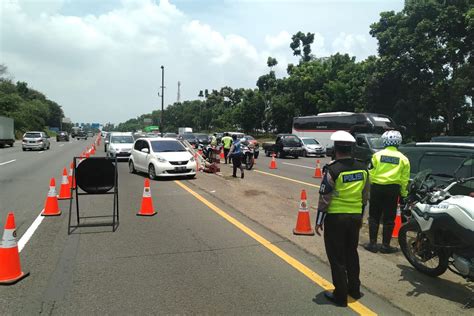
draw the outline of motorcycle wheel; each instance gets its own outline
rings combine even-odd
[[[246,170],[251,170],[254,164],[254,158],[252,154],[249,154],[245,156],[245,160]]]
[[[401,227],[400,229],[398,238],[401,250],[408,261],[419,271],[431,277],[436,277],[442,274],[447,270],[449,262],[449,256],[444,252],[433,247],[428,239],[421,229],[416,221],[412,219]]]

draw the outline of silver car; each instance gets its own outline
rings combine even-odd
[[[23,151],[36,149],[37,150],[41,150],[50,149],[50,142],[49,138],[50,138],[46,133],[38,131],[30,131],[32,132],[27,132],[23,135],[22,146]]]
[[[317,156],[324,157],[326,153],[326,149],[319,142],[313,138],[309,137],[300,137],[300,138],[303,143],[304,155],[305,157],[312,156]]]

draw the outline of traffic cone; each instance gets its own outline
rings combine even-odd
[[[29,275],[29,272],[26,273],[22,271],[21,266],[19,252],[17,243],[16,238],[16,228],[14,216],[13,212],[9,212],[7,218],[7,220],[5,225],[3,237],[0,246],[0,285],[10,285],[14,284]]]
[[[61,212],[59,208],[56,190],[55,185],[55,179],[51,177],[50,183],[50,187],[45,204],[45,206],[43,210],[42,211],[41,215],[46,216],[57,216],[61,215]]]
[[[151,196],[150,183],[149,179],[145,179],[144,184],[144,189],[142,199],[141,208],[139,212],[138,211],[137,216],[152,216],[157,214],[158,213],[154,211],[153,206],[152,198]]]
[[[316,163],[317,163],[314,176],[312,177],[315,178],[322,178],[322,173],[320,165],[320,160],[318,159]]]
[[[275,158],[275,154],[273,152],[272,157],[272,159],[270,164],[269,169],[277,169],[277,166]]]
[[[74,190],[76,188],[75,177],[73,177],[73,175],[74,163],[71,163],[70,166],[69,174],[68,178],[69,186]]]
[[[301,194],[301,201],[298,213],[296,228],[292,231],[296,235],[315,235],[314,231],[311,226],[309,211],[307,205],[307,201],[306,191],[302,189]]]
[[[395,221],[395,225],[392,234],[392,238],[398,238],[400,228],[402,224],[401,217],[401,212],[400,207],[398,204],[397,211]]]
[[[65,167],[63,170],[62,180],[60,188],[60,193],[58,197],[59,200],[71,199],[71,188],[69,184],[68,177],[67,169]]]
[[[89,152],[87,149],[85,153],[85,158],[89,158],[90,156]]]
[[[94,155],[95,153],[95,148],[94,143],[91,147],[90,152],[91,155]]]
[[[220,157],[221,161],[223,159],[225,159],[224,153],[222,149],[220,152]]]

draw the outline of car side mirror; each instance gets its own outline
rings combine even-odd
[[[149,154],[149,149],[147,148],[143,148],[142,147],[141,152]]]

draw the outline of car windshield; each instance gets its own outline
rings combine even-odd
[[[192,140],[196,139],[195,135],[193,134],[183,134],[182,137],[187,140]]]
[[[204,134],[195,134],[196,138],[199,140],[208,140],[209,136],[208,138],[208,135]]]
[[[186,151],[185,147],[179,142],[174,140],[163,140],[161,141],[151,141],[151,145],[154,152],[182,152]]]
[[[129,143],[133,143],[134,141],[133,137],[131,136],[112,136],[111,139],[111,143],[124,143],[122,144]]]
[[[317,145],[320,143],[314,139],[302,139],[302,142],[306,145]]]
[[[39,133],[26,133],[24,136],[24,138],[40,138],[41,136],[41,134]]]
[[[381,137],[368,137],[368,139],[370,143],[372,148],[377,149],[382,149],[384,148],[383,144],[382,139]]]
[[[255,140],[252,136],[248,135],[247,135],[244,137],[248,140]]]

